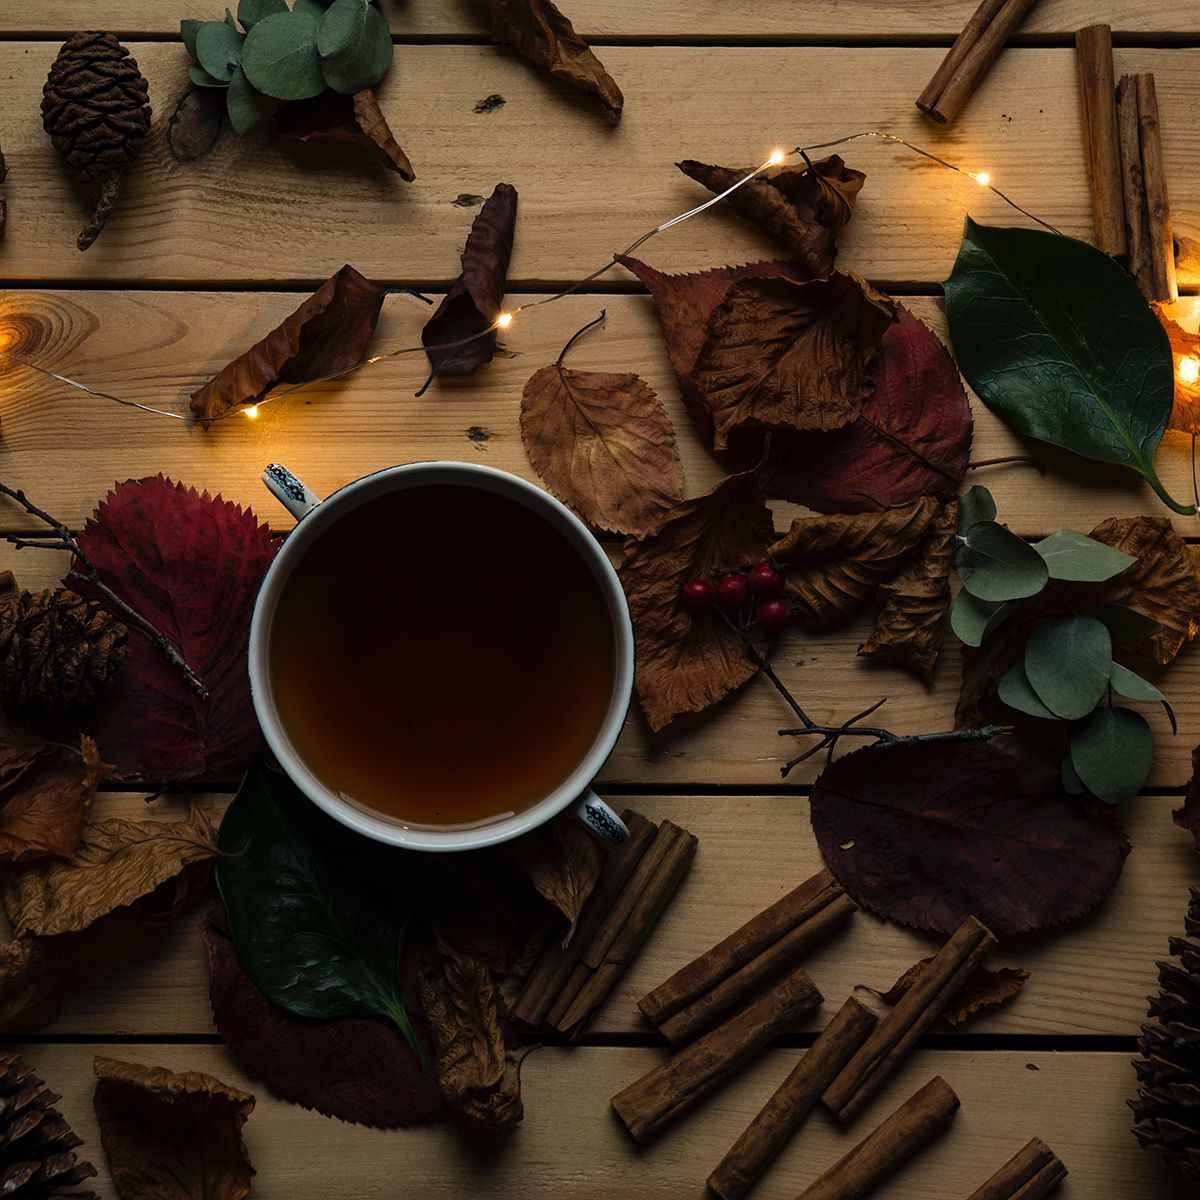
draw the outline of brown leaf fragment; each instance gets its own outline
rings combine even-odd
[[[474,219],[461,259],[461,273],[423,329],[422,340],[435,376],[461,376],[470,374],[491,360],[496,348],[495,321],[501,312],[508,266],[513,244],[518,196],[517,190],[507,183],[499,183]]]
[[[254,1173],[240,1132],[256,1103],[253,1096],[200,1071],[173,1072],[161,1067],[149,1067],[98,1056],[93,1063],[97,1081],[94,1102],[102,1143],[120,1200],[241,1200],[249,1193]]]
[[[201,808],[193,807],[184,821],[104,819],[87,821],[78,847],[69,861],[54,861],[7,873],[3,881],[3,900],[8,916],[19,936],[31,933],[47,936],[85,929],[107,914],[138,902],[166,884],[174,884],[160,908],[172,915],[195,890],[184,874],[206,869],[216,852],[215,837],[209,817]]]
[[[1192,751],[1192,774],[1185,788],[1183,805],[1172,813],[1174,823],[1192,834],[1197,850],[1200,851],[1200,745]]]
[[[7,1034],[35,1031],[53,1022],[60,1013],[64,985],[75,966],[79,951],[79,944],[75,934],[49,938],[21,937],[0,945],[0,1028]]]
[[[0,747],[0,862],[26,863],[50,856],[65,857],[74,853],[80,842],[85,816],[94,798],[101,765],[96,745],[89,737],[81,736],[79,749],[59,743],[7,744]]]
[[[492,40],[513,46],[520,54],[548,71],[552,76],[565,81],[596,97],[604,106],[614,120],[620,120],[624,95],[587,44],[576,32],[571,22],[551,0],[491,0]]]
[[[726,450],[731,433],[746,426],[799,430],[829,430],[845,426],[858,416],[874,388],[873,374],[884,333],[896,318],[887,300],[851,275],[836,273],[828,278],[799,283],[783,278],[749,278],[735,281],[710,319],[705,340],[690,375],[698,404],[711,415],[714,428],[713,450]]]
[[[193,87],[181,95],[168,121],[166,140],[170,155],[178,163],[189,164],[200,160],[214,149],[225,128],[225,98],[221,89]]]
[[[304,382],[335,374],[360,362],[373,335],[387,290],[370,282],[351,266],[345,265],[277,327],[191,395],[191,411],[203,420],[210,420],[240,406],[253,404],[276,384]]]
[[[1023,969],[1006,967],[995,970],[979,967],[967,978],[961,988],[942,1010],[938,1019],[944,1026],[955,1028],[977,1015],[1007,1002],[1021,990],[1031,974]],[[886,992],[876,992],[884,1002],[893,1006],[908,992],[923,975],[932,959],[926,957],[908,968]]]
[[[874,630],[858,652],[862,656],[894,663],[910,670],[930,684],[943,641],[951,597],[950,584],[951,560],[957,537],[958,501],[952,501],[942,507],[928,528],[919,556],[913,559],[890,581],[880,585],[879,591],[883,599]]]
[[[540,895],[557,909],[567,919],[568,927],[563,942],[564,948],[573,936],[578,918],[600,875],[604,859],[599,844],[569,812],[517,841],[518,861]]]
[[[713,613],[692,617],[680,600],[685,583],[696,577],[713,578],[723,572],[746,568],[765,559],[774,535],[771,516],[752,473],[729,476],[709,493],[676,506],[655,530],[643,538],[626,542],[619,572],[630,608],[634,629],[637,664],[636,691],[651,730],[659,731],[680,714],[705,710],[752,678],[757,670],[737,635]]]
[[[367,147],[388,168],[408,182],[415,180],[415,173],[410,161],[396,140],[379,105],[374,89],[366,88],[350,96],[327,90],[308,100],[288,102],[274,117],[276,133],[297,141],[323,140],[340,141]]]
[[[1174,396],[1172,412],[1166,429],[1190,434],[1193,438],[1200,434],[1200,335],[1189,332],[1179,325],[1172,314],[1177,306],[1156,303],[1152,305],[1168,336],[1174,362]]]
[[[830,274],[837,255],[837,234],[853,213],[854,202],[866,178],[863,173],[847,168],[839,155],[833,155],[801,170],[786,169],[758,176],[737,188],[727,199],[730,205],[756,224],[802,264],[815,279]],[[706,165],[690,159],[676,164],[681,171],[716,194],[725,192],[748,174],[751,168],[732,168]]]
[[[836,514],[797,518],[788,533],[769,548],[770,557],[785,566],[787,596],[796,617],[813,629],[828,630],[844,625],[884,581],[892,578],[917,550],[941,507],[933,497],[925,497],[909,505],[874,513]]]

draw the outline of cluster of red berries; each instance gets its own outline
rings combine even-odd
[[[777,634],[787,625],[790,615],[788,604],[782,597],[785,584],[783,575],[768,562],[760,562],[745,573],[730,573],[721,577],[715,584],[709,579],[697,578],[687,582],[682,593],[682,602],[689,612],[698,615],[708,611],[715,604],[728,611],[742,611],[750,602],[752,596],[757,602],[755,614],[763,631],[769,634]]]

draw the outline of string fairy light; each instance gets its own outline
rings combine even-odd
[[[508,330],[523,312],[573,296],[617,265],[619,258],[632,254],[649,240],[699,215],[718,204],[770,168],[779,166],[789,159],[799,157],[811,168],[810,153],[869,138],[899,146],[941,167],[968,178],[990,192],[1015,211],[1056,234],[1059,229],[1025,209],[993,184],[990,171],[970,171],[892,133],[872,130],[790,150],[773,149],[766,160],[718,194],[646,231],[596,270],[559,291],[501,312],[491,324],[481,331],[453,341],[427,346],[423,344],[403,346],[359,360],[337,371],[276,390],[254,402],[203,420],[206,425],[239,415],[254,420],[264,404],[275,403],[300,390],[338,380],[374,364],[406,355],[457,348],[498,331]],[[41,366],[15,348],[19,338],[14,330],[0,328],[0,357],[88,395],[159,416],[192,423],[201,418],[122,397]],[[1181,379],[1185,369],[1196,372],[1188,382],[1200,381],[1200,359],[1191,358],[1188,368],[1182,359],[1179,365]]]
[[[1188,386],[1192,386],[1200,382],[1200,359],[1194,355],[1184,355],[1179,358],[1177,365],[1177,374],[1179,381]]]

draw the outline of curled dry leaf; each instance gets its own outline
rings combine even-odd
[[[94,798],[101,767],[95,741],[83,735],[78,749],[60,743],[14,744],[0,745],[0,862],[25,863],[49,856],[67,857],[78,848],[86,814]]]
[[[837,234],[853,213],[854,202],[866,178],[863,173],[847,168],[839,155],[833,155],[801,170],[787,169],[759,175],[738,187],[726,202],[756,224],[795,258],[814,279],[830,274],[837,256]],[[681,171],[714,193],[723,193],[748,175],[750,169],[713,166],[687,159],[676,164]]]
[[[409,183],[416,178],[410,161],[391,131],[373,89],[365,88],[351,95],[341,94],[328,89],[311,99],[287,103],[275,116],[275,128],[280,135],[296,140],[336,140],[365,146],[373,151],[383,164]]]
[[[786,593],[793,612],[801,622],[814,629],[829,630],[846,623],[871,598],[880,584],[892,577],[917,550],[938,513],[939,505],[932,497],[926,497],[906,507],[875,513],[837,514],[797,518],[788,533],[770,547],[769,557],[786,566]]]
[[[538,892],[566,918],[568,926],[563,942],[564,948],[573,936],[578,918],[600,875],[605,860],[599,844],[569,812],[519,840],[517,844],[518,861]]]
[[[422,330],[422,339],[434,376],[467,376],[492,359],[496,345],[495,321],[501,313],[508,266],[513,244],[518,196],[516,189],[509,184],[498,183],[474,220],[461,257],[461,273]]]
[[[801,283],[785,278],[742,278],[734,281],[710,319],[705,340],[690,371],[697,403],[710,413],[714,428],[713,449],[726,450],[733,432],[745,426],[805,430],[839,428],[854,420],[875,388],[873,374],[884,332],[895,319],[886,299],[849,274],[835,273],[828,278]]]
[[[253,1096],[200,1071],[173,1072],[161,1067],[149,1067],[98,1056],[93,1064],[97,1080],[94,1103],[102,1143],[117,1192],[123,1200],[241,1200],[249,1193],[254,1173],[240,1132],[256,1103]]]
[[[938,1021],[949,1027],[957,1027],[979,1014],[1007,1002],[1021,990],[1031,974],[1024,969],[1005,967],[994,970],[980,967],[973,971],[939,1014]],[[876,993],[889,1005],[895,1005],[924,974],[932,958],[925,958],[915,963],[886,991]]]
[[[827,866],[859,906],[904,926],[951,935],[972,914],[1003,938],[1069,922],[1091,911],[1118,880],[1130,844],[1115,819],[1087,816],[1062,789],[1058,771],[976,740],[872,745],[834,761],[817,779],[811,797],[812,825]]]
[[[1179,809],[1173,810],[1173,820],[1176,825],[1189,831],[1192,835],[1198,851],[1200,851],[1200,745],[1192,751],[1192,774],[1184,790],[1184,803]]]
[[[614,120],[619,120],[623,107],[623,96],[618,86],[583,39],[576,33],[571,22],[551,0],[491,0],[492,40],[513,46],[521,55],[547,70],[550,74],[575,86],[599,99]]]
[[[209,772],[227,774],[242,770],[263,745],[252,705],[247,664],[249,625],[258,589],[277,547],[268,528],[249,510],[157,477],[122,483],[101,503],[80,537],[80,544],[112,591],[179,646],[185,659],[208,685],[210,696],[201,702],[146,635],[130,630],[126,663],[104,701],[88,718],[103,757],[127,776],[176,781]],[[85,581],[69,575],[65,582],[81,594],[100,598]]]
[[[213,827],[203,810],[193,807],[184,821],[106,819],[86,822],[79,846],[69,862],[55,861],[8,872],[3,879],[3,903],[17,934],[56,935],[85,929],[107,914],[136,903],[187,872],[205,869],[217,852]],[[168,901],[168,909],[177,907]]]
[[[951,597],[950,578],[953,552],[957,543],[958,501],[944,504],[928,527],[919,555],[902,568],[893,579],[879,586],[883,600],[872,635],[858,650],[859,655],[897,664],[912,671],[929,684],[941,649]]]
[[[191,395],[190,410],[203,421],[219,417],[234,408],[255,403],[277,384],[312,381],[343,371],[362,360],[373,335],[387,290],[370,282],[351,266],[345,265],[279,325]]]
[[[61,1010],[62,993],[68,977],[75,967],[79,951],[78,935],[69,934],[50,938],[33,936],[21,937],[0,945],[0,1028],[7,1034],[35,1031],[53,1022]]]
[[[741,474],[727,478],[706,495],[679,504],[649,536],[626,543],[619,572],[628,599],[634,628],[637,664],[636,692],[651,729],[658,732],[680,714],[705,710],[751,679],[757,670],[737,635],[713,613],[693,618],[681,603],[682,589],[689,580],[744,568],[763,560],[774,537],[772,518],[753,475]]]

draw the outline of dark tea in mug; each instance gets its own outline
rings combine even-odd
[[[323,529],[290,570],[271,622],[268,650],[272,694],[280,723],[295,753],[331,793],[408,825],[437,828],[469,827],[518,813],[553,793],[588,755],[605,725],[614,697],[617,652],[611,617],[601,584],[584,558],[549,520],[505,495],[462,485],[426,485],[400,489],[368,499]]]

